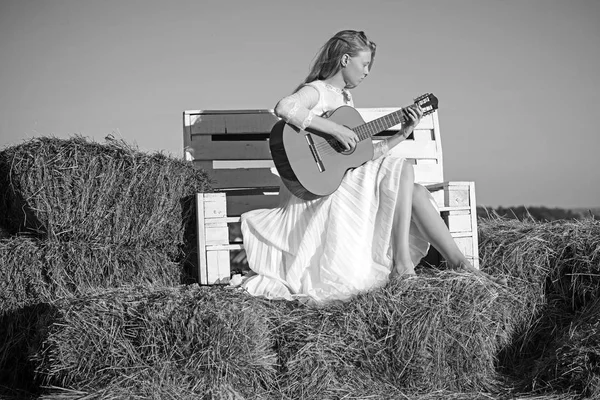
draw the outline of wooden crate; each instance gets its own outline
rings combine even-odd
[[[205,169],[214,180],[217,193],[199,193],[196,198],[198,221],[198,281],[203,284],[227,283],[230,274],[229,251],[243,249],[243,243],[229,243],[227,224],[239,223],[239,216],[248,210],[277,207],[278,201],[277,193],[280,181],[271,158],[268,139],[272,127],[278,120],[271,110],[209,110],[209,111],[184,111],[184,144],[186,156],[197,167]],[[474,182],[443,182],[443,161],[438,116],[436,112],[423,118],[411,136],[393,149],[389,155],[409,159],[414,165],[415,181],[424,185],[431,191],[440,209],[441,214],[457,244],[477,269],[479,265],[475,195]],[[366,122],[390,113],[399,108],[371,108],[358,110]],[[396,133],[400,126],[396,126],[376,136],[375,141]]]

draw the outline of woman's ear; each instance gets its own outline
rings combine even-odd
[[[341,65],[342,67],[346,67],[349,61],[350,56],[348,55],[350,54],[344,54],[341,59]]]

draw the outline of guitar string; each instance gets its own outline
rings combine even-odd
[[[394,113],[390,114],[359,126],[352,129],[359,137],[359,142],[372,137],[377,133],[385,130],[387,126],[393,126],[399,123],[403,124],[407,120],[400,114],[400,121],[396,121],[392,119],[392,115],[399,113],[402,109]],[[337,139],[326,139],[325,141],[320,143],[315,146],[315,149],[321,153],[326,155],[339,153],[346,150]],[[370,129],[368,125],[374,125],[376,129]],[[390,119],[392,121],[386,121],[386,119]],[[423,116],[427,115],[428,114],[423,114]],[[385,124],[381,122],[387,122]],[[360,137],[364,135],[366,137]]]
[[[364,124],[354,128],[354,132],[358,135],[360,141],[370,138],[377,133],[385,130],[387,126],[391,126],[395,125],[399,123],[404,123],[406,119],[401,116],[399,122],[397,122],[390,116],[394,114],[390,114],[375,120]],[[339,147],[342,151],[345,149],[341,148],[341,143],[336,139],[326,139],[326,141],[318,144],[314,147],[318,150],[325,150],[329,149],[334,146]],[[368,125],[374,125],[376,129],[371,129]],[[387,119],[392,121],[385,121]],[[336,152],[335,149],[332,153]],[[376,126],[379,124],[381,126]],[[386,124],[382,123],[386,122]]]

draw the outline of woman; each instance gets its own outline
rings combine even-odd
[[[303,298],[315,302],[346,299],[359,292],[382,286],[393,275],[414,275],[414,267],[427,252],[431,242],[452,267],[476,271],[457,247],[436,208],[433,198],[423,186],[415,183],[412,165],[399,158],[386,157],[386,152],[410,135],[422,116],[422,110],[415,104],[405,110],[405,123],[397,134],[376,144],[373,159],[361,166],[347,172],[339,188],[331,195],[314,200],[302,200],[294,196],[282,184],[280,194],[280,207],[268,210],[255,210],[242,215],[242,230],[249,266],[256,273],[242,284],[251,294],[273,298]],[[278,102],[274,112],[286,122],[302,129],[309,128],[331,135],[348,149],[355,148],[358,138],[352,130],[322,116],[344,105],[354,106],[349,90],[358,86],[369,73],[375,57],[376,46],[363,32],[344,30],[329,39],[319,52],[307,78],[293,93]]]

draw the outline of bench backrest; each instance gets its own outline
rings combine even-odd
[[[186,159],[193,161],[195,166],[202,168],[215,180],[213,187],[217,189],[246,188],[263,188],[266,194],[275,192],[280,183],[279,177],[275,174],[268,141],[271,129],[278,119],[271,110],[187,110],[183,115],[184,146]],[[443,182],[443,172],[442,151],[437,111],[423,118],[411,137],[392,149],[391,155],[411,160],[414,165],[415,179],[418,183],[426,184]],[[230,215],[238,215],[250,209],[274,207],[277,203],[276,196],[245,196],[228,205]],[[363,118],[367,122],[397,110],[399,108],[357,108]],[[394,134],[400,126],[396,126],[375,136],[374,141]]]

